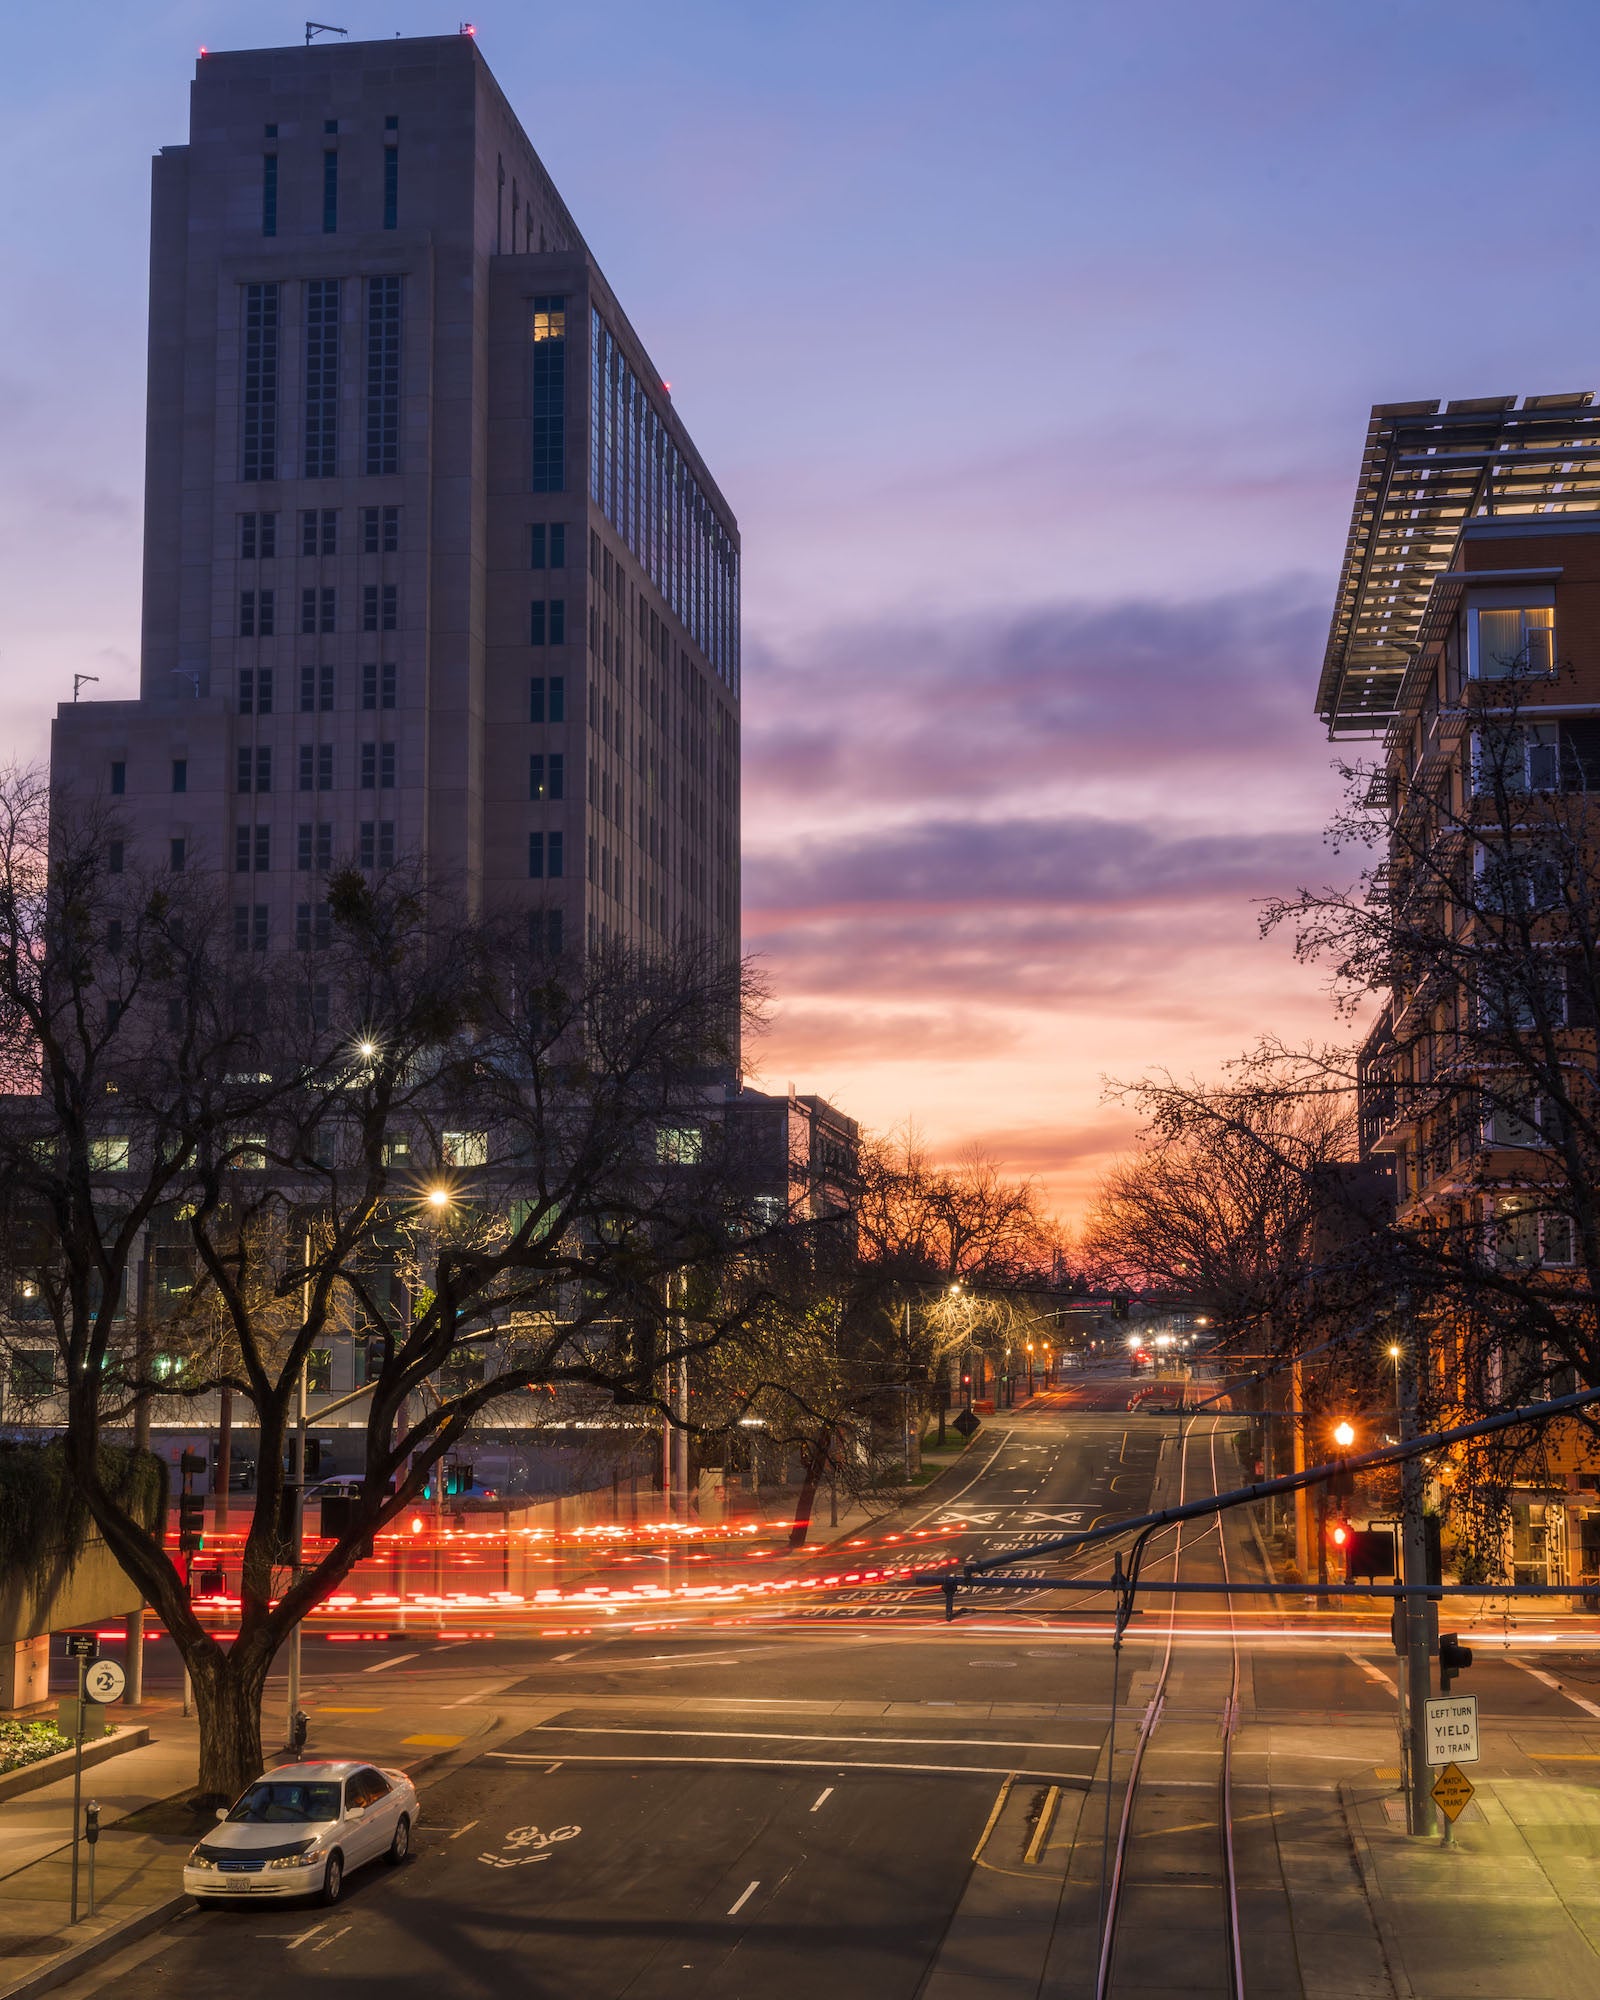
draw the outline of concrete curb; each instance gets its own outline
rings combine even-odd
[[[1336,1789],[1347,1837],[1354,1855],[1390,1981],[1397,2000],[1416,2000],[1415,1990],[1406,1973],[1399,1941],[1399,1931],[1381,1884],[1369,1839],[1354,1808],[1353,1786],[1350,1780],[1341,1780]]]
[[[149,1906],[128,1916],[82,1946],[58,1954],[50,1963],[10,1985],[0,1986],[0,2000],[27,2000],[67,1983],[157,1929],[191,1906],[191,1898],[181,1893],[157,1905]]]
[[[68,1749],[0,1776],[0,1802],[25,1794],[72,1772],[75,1752]],[[149,1724],[127,1725],[109,1735],[84,1744],[82,1769],[87,1770],[125,1751],[146,1746],[150,1737]]]

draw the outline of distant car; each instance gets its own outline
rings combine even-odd
[[[306,1498],[320,1500],[324,1498],[355,1499],[361,1497],[362,1481],[356,1477],[340,1475],[331,1476],[306,1488]]]
[[[218,1812],[218,1826],[191,1850],[183,1871],[184,1891],[199,1899],[316,1896],[326,1906],[339,1901],[346,1873],[380,1856],[396,1867],[406,1859],[419,1815],[416,1789],[403,1771],[344,1761],[281,1765],[250,1785],[230,1810]]]

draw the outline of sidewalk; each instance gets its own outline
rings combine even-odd
[[[0,2000],[46,1991],[160,1925],[182,1906],[181,1873],[184,1857],[214,1816],[193,1813],[178,1800],[195,1782],[198,1725],[173,1703],[150,1702],[127,1717],[151,1725],[152,1741],[84,1774],[83,1798],[100,1804],[102,1833],[96,1852],[96,1916],[88,1919],[87,1846],[80,1846],[80,1923],[70,1925],[72,1776],[0,1805]],[[314,1741],[308,1754],[328,1758],[351,1756],[400,1765],[416,1774],[449,1758],[467,1741],[488,1735],[498,1724],[493,1712],[417,1703],[406,1705],[402,1716],[331,1706],[313,1708]]]
[[[1600,1885],[1593,1861],[1600,1835],[1600,1791],[1548,1777],[1476,1779],[1477,1794],[1446,1843],[1410,1838],[1389,1808],[1397,1803],[1391,1786],[1349,1781],[1340,1787],[1341,1800],[1397,1995],[1409,2000],[1592,2000],[1600,1990]]]

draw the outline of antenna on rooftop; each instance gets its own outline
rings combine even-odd
[[[348,32],[346,28],[307,20],[305,24],[305,43],[309,47],[318,35],[330,34],[347,37]]]
[[[90,674],[75,672],[73,676],[73,700],[75,704],[78,700],[81,686],[90,683],[98,684],[99,677]]]

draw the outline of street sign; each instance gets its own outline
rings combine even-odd
[[[56,1726],[60,1734],[70,1739],[81,1739],[84,1732],[83,1721],[83,1705],[76,1696],[58,1699]]]
[[[1427,1699],[1424,1706],[1427,1765],[1432,1769],[1480,1761],[1477,1697],[1453,1696]]]
[[[122,1666],[113,1659],[97,1660],[89,1669],[85,1681],[85,1692],[91,1701],[104,1705],[120,1700],[126,1687],[126,1675]]]
[[[970,1409],[965,1408],[954,1418],[954,1427],[965,1437],[969,1437],[979,1426],[979,1421]]]
[[[1435,1802],[1448,1818],[1453,1823],[1473,1797],[1475,1788],[1454,1763],[1446,1765],[1433,1785],[1431,1794]]]
[[[69,1658],[88,1661],[92,1661],[97,1657],[98,1647],[97,1637],[91,1633],[70,1634],[66,1643],[66,1653]]]

